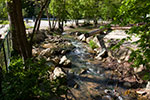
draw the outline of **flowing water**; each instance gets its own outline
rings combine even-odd
[[[68,80],[68,84],[70,87],[70,91],[69,96],[73,98],[70,99],[75,100],[130,100],[129,98],[124,96],[122,92],[124,92],[126,89],[122,87],[117,78],[118,77],[113,76],[113,72],[110,70],[103,67],[102,66],[100,61],[94,59],[92,55],[92,54],[89,53],[87,48],[87,44],[71,38],[68,38],[72,41],[70,42],[76,47],[66,56],[71,60],[72,64],[72,67],[70,71],[69,70],[69,75],[71,76]]]

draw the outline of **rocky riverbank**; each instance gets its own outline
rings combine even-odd
[[[135,69],[130,67],[131,63],[128,63],[129,55],[131,53],[129,48],[127,48],[130,44],[129,42],[124,44],[120,49],[113,50],[109,49],[111,47],[116,44],[119,40],[117,39],[113,39],[107,38],[108,36],[104,33],[100,35],[96,35],[88,37],[87,35],[79,32],[70,33],[67,35],[61,36],[63,35],[52,34],[49,32],[44,30],[38,34],[38,35],[34,40],[35,44],[33,48],[33,54],[36,59],[40,59],[43,58],[47,60],[47,64],[54,67],[52,71],[50,71],[50,79],[52,80],[58,77],[67,77],[67,82],[69,87],[68,98],[72,100],[129,100],[147,100],[149,92],[142,92],[138,90],[141,88],[145,88],[145,81],[141,80],[139,76],[135,73],[142,69],[142,67],[139,69]]]

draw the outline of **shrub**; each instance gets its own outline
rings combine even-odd
[[[61,78],[57,78],[56,80],[52,81],[49,80],[49,76],[48,71],[51,70],[51,67],[46,65],[46,61],[44,60],[36,61],[32,59],[29,59],[24,65],[21,58],[17,59],[16,58],[12,60],[12,61],[9,68],[9,73],[5,73],[3,78],[2,87],[3,88],[2,92],[3,92],[0,98],[3,98],[3,100],[46,100],[51,97],[58,96],[62,94],[66,93],[67,89],[65,83],[66,80],[65,80]],[[60,92],[61,89],[61,94]],[[25,67],[26,65],[26,69]]]
[[[92,40],[90,40],[89,45],[92,49],[98,48],[98,45]]]

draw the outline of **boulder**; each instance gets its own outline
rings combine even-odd
[[[59,64],[65,66],[65,67],[70,66],[71,62],[69,59],[68,60],[66,56],[63,56],[60,60]]]
[[[33,39],[33,42],[38,43],[39,43],[45,40],[46,36],[47,37],[44,32],[39,31],[37,34],[36,33]]]
[[[58,77],[61,77],[62,78],[66,76],[66,75],[62,70],[61,68],[57,67],[56,67],[53,72],[52,78],[55,79]]]

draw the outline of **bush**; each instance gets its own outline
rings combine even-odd
[[[1,98],[4,100],[46,100],[51,97],[58,96],[67,92],[67,88],[65,84],[66,80],[61,78],[57,78],[56,80],[52,81],[49,80],[49,75],[48,71],[51,70],[51,67],[46,65],[46,61],[44,60],[36,61],[32,59],[30,59],[25,63],[27,64],[23,64],[22,59],[14,58],[12,61],[9,68],[9,73],[5,73],[3,78],[2,87],[3,90],[1,91],[3,92],[0,98]],[[25,67],[26,65],[26,69]]]
[[[92,40],[90,40],[89,45],[92,49],[98,48],[98,45]]]

